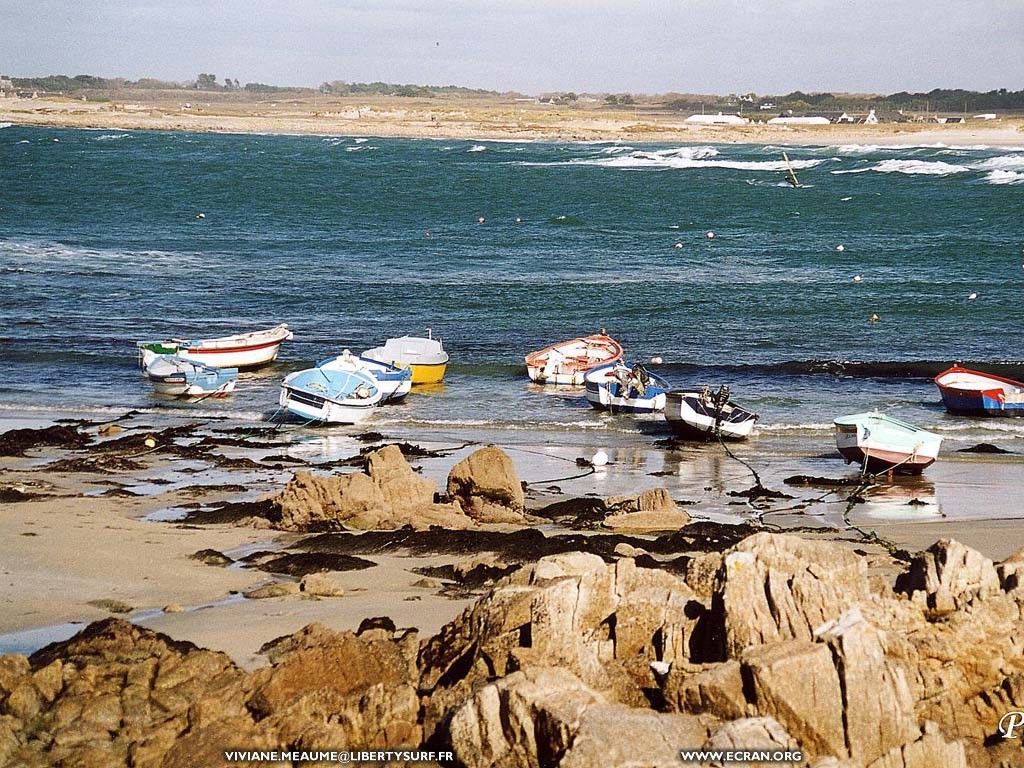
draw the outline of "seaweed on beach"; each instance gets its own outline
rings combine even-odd
[[[345,554],[314,552],[291,552],[264,559],[248,562],[246,567],[252,567],[265,572],[299,577],[314,573],[333,571],[342,572],[376,567],[376,563],[366,559]]]
[[[235,524],[253,517],[263,518],[271,522],[280,521],[280,511],[273,499],[264,499],[254,501],[226,502],[216,505],[190,510],[186,516],[181,522],[186,525],[207,524]]]
[[[75,427],[64,425],[55,425],[43,428],[26,428],[10,430],[0,434],[0,456],[11,457],[24,457],[28,450],[44,447],[56,447],[68,449],[77,449],[85,447],[89,441],[88,436],[82,433]]]
[[[42,468],[49,472],[60,473],[92,473],[105,474],[136,471],[146,469],[145,465],[131,458],[112,454],[99,454],[97,455],[72,456],[49,463]]]
[[[858,477],[851,477],[833,478],[817,476],[803,475],[794,475],[784,479],[783,483],[787,485],[796,486],[823,487],[859,487],[863,482],[862,478]]]
[[[981,443],[973,446],[957,449],[957,452],[966,453],[991,454],[1010,454],[1014,452],[989,443]]]

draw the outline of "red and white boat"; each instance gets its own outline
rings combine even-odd
[[[623,355],[622,346],[614,339],[603,333],[568,340],[531,353],[525,359],[529,377],[532,381],[543,384],[575,386],[584,386],[587,372],[597,367],[618,361]]]
[[[218,368],[255,368],[271,362],[277,358],[281,344],[293,338],[293,334],[285,323],[269,329],[223,337],[207,339],[173,339],[161,341],[138,341],[140,365],[144,368],[159,355],[173,355],[179,358]]]
[[[1024,383],[1010,379],[965,368],[957,364],[935,377],[934,381],[939,390],[946,409],[951,413],[965,415],[992,416],[1024,416]]]

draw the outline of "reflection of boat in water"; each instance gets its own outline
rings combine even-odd
[[[945,407],[950,413],[962,415],[997,416],[1017,416],[1024,417],[1024,383],[1010,379],[965,368],[955,365],[935,377],[934,381],[939,390]]]
[[[730,389],[723,385],[714,395],[706,385],[701,391],[670,390],[666,395],[665,417],[674,432],[684,438],[708,440],[718,437],[728,440],[744,440],[750,435],[759,416],[730,400]]]
[[[877,482],[862,493],[864,503],[855,506],[851,516],[855,518],[862,515],[866,517],[894,520],[906,519],[911,520],[942,517],[935,485],[920,475],[895,476],[892,481]]]
[[[630,413],[654,413],[664,410],[666,393],[669,386],[665,380],[654,374],[649,373],[643,366],[638,364],[632,368],[618,363],[612,363],[591,370],[585,376],[586,398],[594,408],[613,412]]]
[[[855,463],[864,466],[872,473],[895,471],[904,474],[919,474],[936,460],[942,441],[941,437],[918,427],[880,413],[861,413],[835,419],[834,423],[837,448],[847,463]]]

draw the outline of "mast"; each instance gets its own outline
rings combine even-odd
[[[786,179],[789,184],[795,188],[801,187],[802,185],[799,181],[790,163],[787,153],[783,151],[783,157],[785,161],[787,169],[787,177]]]

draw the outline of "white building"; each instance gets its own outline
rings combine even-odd
[[[828,125],[832,123],[828,118],[820,116],[778,116],[768,120],[767,124],[786,125]]]
[[[730,125],[743,125],[749,123],[747,119],[734,114],[725,114],[719,113],[715,115],[701,114],[695,114],[688,117],[683,121],[686,123],[697,124]]]

